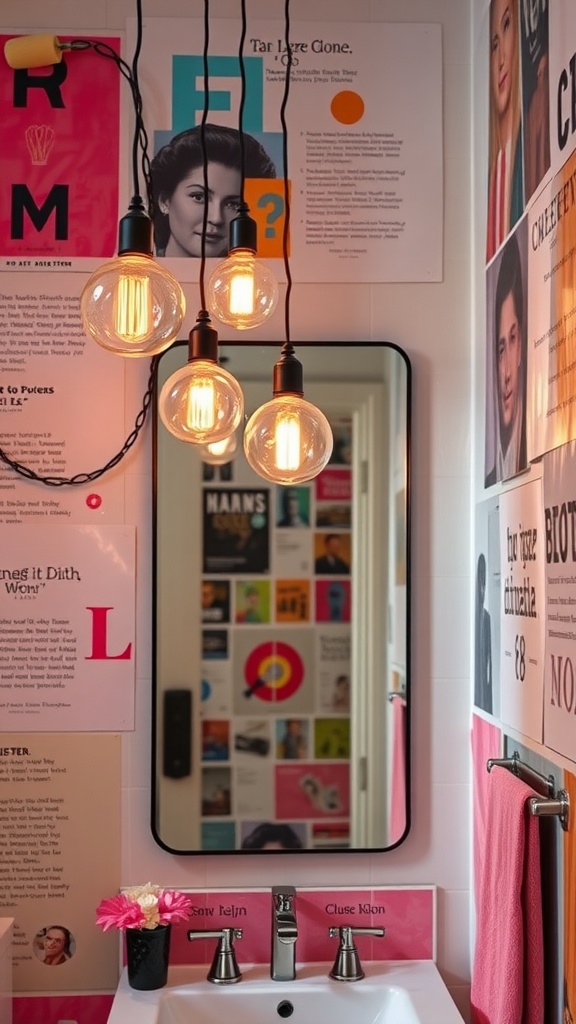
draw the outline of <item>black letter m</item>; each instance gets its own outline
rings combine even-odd
[[[41,208],[37,206],[26,184],[12,185],[12,195],[11,238],[22,240],[24,236],[24,209],[28,214],[37,231],[41,232],[53,210],[56,209],[55,228],[55,240],[64,240],[68,238],[68,205],[69,185],[53,185]]]

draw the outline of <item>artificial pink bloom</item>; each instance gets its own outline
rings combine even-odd
[[[158,906],[161,923],[170,923],[187,919],[190,914],[190,910],[192,902],[190,897],[180,892],[164,891],[159,895]]]
[[[101,901],[96,911],[96,923],[106,931],[113,927],[120,929],[132,928],[151,929],[188,918],[192,901],[190,897],[180,892],[164,891],[150,884],[130,889],[114,897]]]
[[[144,915],[140,906],[122,893],[112,898],[101,901],[96,911],[96,921],[105,931],[113,927],[121,929],[130,927],[135,928],[141,927],[144,920]]]

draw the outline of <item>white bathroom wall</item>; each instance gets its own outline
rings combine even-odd
[[[393,853],[250,857],[175,857],[156,847],[150,832],[150,525],[149,521],[150,477],[127,470],[127,520],[138,527],[138,640],[137,727],[124,737],[123,884],[149,880],[167,884],[196,886],[294,884],[432,883],[438,885],[438,963],[462,1013],[467,1014],[469,970],[469,822],[471,803],[469,760],[470,687],[469,682],[470,562],[469,558],[471,317],[470,3],[461,0],[292,0],[291,20],[434,22],[443,25],[444,101],[444,175],[445,179],[444,280],[439,284],[371,285],[297,285],[292,296],[292,339],[389,340],[404,348],[413,364],[413,383],[412,766],[412,830],[406,842]],[[134,15],[133,0],[14,0],[1,0],[2,30],[42,28],[58,32],[125,29],[125,18]],[[202,0],[144,0],[144,15],[149,17],[202,16]],[[248,17],[283,19],[283,0],[249,0]],[[212,17],[236,17],[238,0],[211,0]],[[126,389],[137,397],[143,392],[145,376],[129,367]]]

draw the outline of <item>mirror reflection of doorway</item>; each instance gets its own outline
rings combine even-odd
[[[355,363],[366,348],[372,368],[357,370],[353,381],[343,358],[343,380],[320,381],[315,375],[325,372],[322,346],[305,346],[306,397],[323,409],[332,426],[336,443],[332,460],[317,479],[296,487],[270,485],[251,471],[240,449],[229,463],[226,480],[206,476],[197,448],[176,442],[156,421],[155,685],[153,833],[162,846],[176,852],[229,852],[246,848],[246,837],[260,824],[289,823],[299,838],[293,849],[384,849],[400,840],[408,825],[406,710],[400,749],[390,691],[401,691],[408,708],[408,568],[409,368],[396,348],[355,345]],[[276,348],[226,346],[227,367],[240,378],[248,414],[266,399]],[[170,776],[160,769],[176,734],[164,716],[163,690],[176,684],[188,693],[190,752],[188,771]],[[160,383],[186,359],[186,349],[177,345],[159,360]]]

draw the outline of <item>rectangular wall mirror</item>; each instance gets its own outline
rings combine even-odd
[[[298,343],[295,350],[304,367],[305,398],[322,408],[332,427],[335,448],[329,465],[314,481],[293,487],[270,484],[249,469],[239,436],[236,452],[215,465],[199,447],[175,440],[154,412],[154,551],[152,831],[158,844],[176,854],[385,850],[399,845],[409,830],[410,610],[410,440],[411,368],[405,353],[389,343]],[[280,344],[222,344],[221,361],[243,386],[246,417],[271,398],[272,367],[279,357]],[[157,359],[156,399],[166,379],[187,362],[188,344],[178,343]]]

